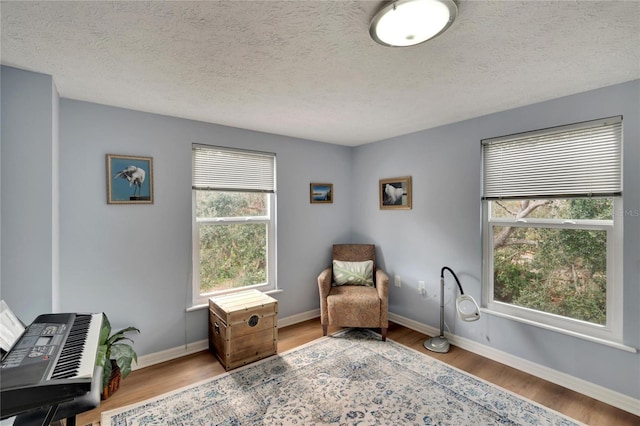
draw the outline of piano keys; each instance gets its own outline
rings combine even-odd
[[[94,374],[103,314],[84,314],[67,313],[63,314],[47,314],[38,316],[2,360],[0,366],[1,381],[0,386],[0,420],[38,408],[58,405],[63,402],[72,400],[89,392],[93,381],[102,379]]]

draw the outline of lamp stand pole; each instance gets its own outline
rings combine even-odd
[[[445,276],[441,275],[440,284],[440,328],[440,335],[435,337],[431,338],[424,342],[424,347],[429,350],[435,352],[442,353],[446,353],[450,350],[450,345],[447,339],[444,335],[444,277]]]

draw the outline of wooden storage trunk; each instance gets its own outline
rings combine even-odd
[[[277,353],[277,301],[255,289],[241,292],[209,298],[209,348],[217,357],[227,371]]]

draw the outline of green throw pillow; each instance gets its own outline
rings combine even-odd
[[[374,286],[373,277],[373,261],[371,260],[360,262],[352,262],[333,260],[333,267],[334,282],[335,286],[346,285]]]

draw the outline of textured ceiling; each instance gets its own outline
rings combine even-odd
[[[61,97],[75,99],[338,144],[358,145],[562,96],[640,78],[640,1],[459,1],[459,17],[446,33],[422,45],[406,48],[390,48],[377,45],[368,35],[368,24],[383,1],[283,1],[63,2],[1,1],[1,62],[7,65],[52,75]]]

